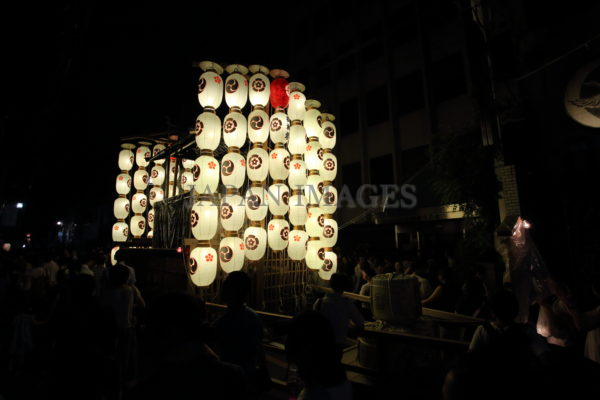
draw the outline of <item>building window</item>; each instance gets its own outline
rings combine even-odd
[[[463,95],[467,93],[467,87],[465,74],[465,70],[462,53],[456,53],[432,64],[431,74],[432,96],[436,103],[451,99]]]
[[[392,29],[390,42],[392,47],[397,47],[407,43],[417,41],[417,27],[414,9],[414,6],[405,6],[393,13],[390,17],[389,21],[393,28]]]
[[[365,64],[375,61],[383,57],[384,50],[383,41],[380,39],[378,39],[364,47],[362,50],[362,59]]]
[[[423,108],[425,104],[424,99],[424,92],[422,77],[422,70],[417,70],[396,80],[396,85],[395,92],[399,115],[403,115]]]
[[[377,157],[370,159],[370,183],[377,186],[382,185],[394,184],[394,178],[393,157],[391,153],[386,155]]]
[[[388,98],[387,87],[386,85],[382,85],[366,93],[367,124],[369,126],[375,125],[387,121],[389,117],[388,108]]]
[[[401,155],[402,165],[402,174],[404,178],[409,178],[429,163],[429,145],[425,145],[414,148],[402,151]]]
[[[358,190],[362,183],[361,164],[360,162],[357,162],[341,166],[342,174],[343,184],[348,187],[352,197],[356,199],[356,194]]]
[[[340,136],[353,133],[357,131],[359,126],[358,106],[358,102],[356,98],[352,98],[341,103],[340,106],[340,129],[338,132]]]
[[[354,54],[351,54],[347,56],[338,61],[338,76],[343,76],[350,73],[354,72],[356,69],[355,57]]]

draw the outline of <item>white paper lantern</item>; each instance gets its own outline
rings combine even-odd
[[[171,157],[170,161],[169,174],[169,183],[174,182],[176,179],[177,164],[177,160],[175,157]]]
[[[195,138],[197,146],[202,150],[209,150],[213,151],[219,146],[221,135],[221,120],[214,112],[202,112],[197,118],[195,128],[196,137]]]
[[[336,127],[333,122],[328,120],[328,121],[323,122],[322,127],[321,133],[319,136],[319,141],[324,149],[333,149],[336,144]],[[331,114],[326,114],[329,115]]]
[[[287,179],[289,175],[290,159],[291,158],[289,152],[284,148],[276,148],[269,154],[269,171],[270,175],[273,180],[283,180]]]
[[[194,167],[195,163],[195,160],[191,159],[182,159],[182,164],[184,169],[186,170],[190,170]]]
[[[165,179],[165,172],[164,168],[160,165],[156,165],[151,169],[151,174],[152,184],[156,186],[160,186],[164,183]]]
[[[269,222],[267,230],[268,240],[269,247],[273,250],[278,251],[282,250],[286,248],[288,244],[289,230],[289,223],[284,219],[273,219]]]
[[[317,175],[313,174],[308,176],[306,184],[304,188],[304,193],[309,205],[319,205],[323,195],[323,181],[320,175],[316,174]]]
[[[147,196],[143,193],[135,193],[132,197],[132,202],[131,206],[134,213],[139,214],[143,214],[146,210],[148,201]]]
[[[247,128],[248,136],[252,143],[263,143],[267,141],[269,136],[269,118],[265,111],[258,109],[253,111],[249,114],[248,119]]]
[[[306,164],[308,170],[320,170],[323,160],[323,149],[318,141],[313,140],[308,143],[305,148],[304,157]]]
[[[220,265],[224,272],[229,273],[241,270],[244,264],[244,243],[242,239],[238,237],[226,237],[221,240],[219,248],[219,257]]]
[[[306,98],[302,91],[304,91],[304,85],[296,82],[291,82],[289,86],[291,91],[289,99],[288,110],[288,115],[291,120],[303,120],[306,112],[305,105]]]
[[[147,233],[146,237],[147,235],[147,238],[153,238],[153,230],[151,230]]]
[[[321,242],[322,240],[324,246],[330,248],[334,247],[336,245],[338,237],[338,226],[337,221],[332,218],[328,215],[324,215],[324,224],[323,233],[321,237]]]
[[[194,168],[193,169],[195,191],[201,193],[211,194],[216,192],[218,187],[220,172],[219,162],[214,157],[207,155],[202,155],[196,159]]]
[[[325,258],[324,256],[325,252],[324,248],[320,240],[309,240],[307,243],[306,260],[306,264],[309,269],[319,270],[323,266]]]
[[[325,214],[332,214],[336,211],[337,207],[338,199],[338,194],[337,190],[334,186],[330,185],[324,185],[323,188],[323,193],[319,203],[319,207],[323,210]]]
[[[290,259],[298,261],[298,260],[302,260],[305,258],[307,249],[306,248],[307,242],[309,238],[308,234],[302,230],[292,230],[289,232],[289,236],[287,252]]]
[[[317,207],[311,207],[308,211],[306,225],[306,230],[310,237],[321,237],[323,233],[324,223],[324,214],[323,210]]]
[[[144,190],[146,189],[148,185],[149,175],[147,171],[145,170],[137,170],[134,175],[134,186],[136,190]]]
[[[112,240],[115,242],[126,242],[129,234],[129,228],[126,222],[118,222],[113,225],[112,236]]]
[[[307,219],[307,201],[304,195],[299,192],[301,194],[293,194],[290,196],[289,203],[290,207],[289,212],[289,217],[290,223],[294,226],[300,226],[305,224]]]
[[[200,77],[198,87],[198,98],[200,105],[204,108],[208,107],[216,109],[220,106],[223,96],[223,82],[221,76],[212,71],[205,71]]]
[[[162,201],[164,198],[164,191],[162,188],[158,187],[154,187],[150,190],[149,197],[149,201],[152,206],[157,202]]]
[[[129,193],[131,189],[131,184],[132,184],[130,175],[123,173],[122,173],[117,176],[116,181],[116,192],[121,195],[125,195]]]
[[[300,159],[295,159],[290,161],[290,166],[288,182],[292,190],[304,190],[305,186],[307,182],[306,165],[304,161]]]
[[[308,138],[314,137],[318,138],[321,134],[322,128],[322,121],[321,112],[317,109],[313,108],[307,110],[304,116],[304,126],[306,130]]]
[[[221,159],[221,179],[223,184],[227,187],[233,187],[237,189],[241,188],[244,183],[246,175],[246,160],[242,155],[236,152],[229,152]]]
[[[227,231],[237,231],[241,229],[245,221],[246,213],[246,208],[244,200],[240,195],[234,194],[227,194],[222,199],[220,207],[220,219],[223,229]]]
[[[266,150],[262,148],[258,147],[250,150],[247,154],[246,164],[247,170],[248,179],[252,181],[260,182],[266,180],[267,176],[269,172],[269,156]]]
[[[307,142],[306,139],[306,132],[305,128],[301,125],[297,125],[292,124],[290,128],[288,146],[289,151],[293,155],[300,154],[304,154],[306,147]]]
[[[334,181],[337,175],[337,158],[334,154],[325,152],[323,155],[323,161],[319,170],[320,174],[324,181]]]
[[[124,197],[120,197],[115,200],[113,210],[115,218],[120,219],[124,219],[128,217],[129,216],[130,208],[130,203],[128,199]]]
[[[129,149],[124,149],[120,151],[118,161],[119,169],[123,171],[128,171],[132,169],[133,167],[134,157],[134,153]]]
[[[250,79],[249,84],[249,98],[250,102],[253,106],[258,105],[265,106],[269,102],[270,92],[270,79],[266,76],[269,72],[268,68],[258,65],[252,65],[248,68],[253,74]]]
[[[268,193],[269,199],[268,204],[269,210],[271,214],[279,216],[284,215],[288,212],[289,208],[289,204],[290,190],[286,184],[272,184],[268,189]]]
[[[140,237],[144,234],[146,226],[146,222],[144,216],[138,215],[136,215],[131,218],[130,224],[131,232],[134,237]]]
[[[324,251],[324,258],[322,267],[318,270],[319,277],[324,280],[330,280],[332,275],[337,272],[337,256],[335,252],[329,251]]]
[[[166,147],[164,144],[160,143],[159,143],[155,145],[152,150],[152,155],[153,157],[157,155],[166,149]],[[157,163],[155,162],[160,161],[158,160],[154,162]]]
[[[189,271],[192,282],[197,286],[202,287],[209,286],[215,279],[217,271],[217,252],[211,247],[196,247],[191,251],[189,262]]]
[[[154,229],[155,212],[154,208],[152,208],[148,211],[147,218],[148,225],[150,229]]]
[[[288,117],[285,113],[281,112],[276,112],[271,116],[270,121],[270,138],[273,143],[287,143],[288,139],[290,125]]]
[[[194,177],[192,172],[190,171],[184,171],[181,176],[180,180],[182,189],[186,192],[190,191],[192,186],[194,185]]]
[[[267,213],[268,209],[268,202],[266,190],[262,187],[251,187],[246,191],[245,201],[246,215],[250,221],[260,221],[266,218]]]
[[[226,71],[232,73],[227,77],[225,85],[225,101],[230,108],[236,107],[240,109],[245,106],[248,98],[248,80],[241,74],[247,74],[248,70],[246,67],[239,65],[231,65],[226,68]],[[238,72],[231,72],[236,71]]]
[[[201,200],[194,204],[191,211],[190,221],[193,237],[198,240],[209,240],[213,238],[217,232],[218,222],[219,207],[209,200]]]
[[[117,260],[115,259],[116,253],[119,251],[120,247],[118,246],[116,246],[111,249],[110,258],[111,265],[115,266],[117,264]]]
[[[149,165],[149,163],[147,159],[151,158],[151,152],[150,148],[144,145],[139,147],[138,147],[136,151],[136,164],[141,167],[145,167]]]
[[[265,253],[267,241],[267,234],[264,228],[251,226],[245,230],[244,235],[244,239],[245,255],[248,260],[255,261],[261,259]]]
[[[245,145],[247,134],[248,124],[245,116],[240,112],[230,112],[225,118],[223,124],[223,137],[225,144],[229,147],[235,147],[240,148]]]

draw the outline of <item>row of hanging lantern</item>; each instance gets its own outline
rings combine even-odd
[[[332,184],[337,171],[337,161],[332,152],[336,134],[333,115],[319,112],[320,103],[315,100],[306,101],[303,85],[297,82],[287,83],[288,73],[282,70],[271,70],[259,65],[253,65],[248,68],[236,64],[226,67],[228,75],[224,84],[221,76],[223,68],[214,62],[201,62],[203,72],[199,79],[198,99],[203,111],[196,120],[196,143],[201,153],[193,168],[195,191],[200,194],[192,209],[190,218],[193,236],[198,240],[198,246],[191,251],[189,265],[192,281],[199,286],[207,286],[215,279],[217,268],[217,258],[222,269],[227,273],[243,268],[244,258],[253,261],[259,260],[265,256],[267,242],[273,251],[286,251],[291,260],[305,260],[309,268],[317,270],[323,279],[328,279],[337,269],[337,258],[332,249],[337,240],[337,225],[333,217],[337,202],[337,192]],[[215,207],[211,194],[216,193],[219,183],[219,170],[221,180],[226,189],[219,206]],[[220,164],[212,155],[222,138],[228,149]],[[224,231],[217,253],[209,244],[217,232],[219,221]],[[223,92],[229,111],[222,123],[215,110],[222,104]],[[245,160],[239,150],[246,142],[247,137],[251,144]],[[252,108],[247,118],[241,112],[249,98]],[[246,182],[246,175],[249,183],[243,198],[239,192]],[[270,118],[265,110],[269,103],[274,111]],[[247,219],[248,223],[241,239],[238,235]],[[269,137],[273,145],[268,153]],[[267,223],[267,210],[272,216]],[[266,187],[270,175],[271,185]]]

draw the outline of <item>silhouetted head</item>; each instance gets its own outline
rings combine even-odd
[[[118,264],[110,268],[109,276],[109,280],[112,287],[118,287],[127,283],[129,279],[130,272],[127,267]]]
[[[234,271],[229,274],[223,283],[221,295],[224,302],[230,307],[239,307],[243,305],[250,293],[251,285],[251,280],[245,272],[241,271]]]
[[[344,292],[347,289],[348,285],[348,279],[346,275],[341,273],[336,272],[331,276],[330,281],[330,286],[333,291],[340,294]]]

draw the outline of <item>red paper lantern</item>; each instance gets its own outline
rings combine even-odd
[[[287,107],[289,100],[288,85],[288,81],[283,78],[276,78],[271,82],[270,89],[270,102],[272,106],[276,108],[279,107],[283,108]]]

